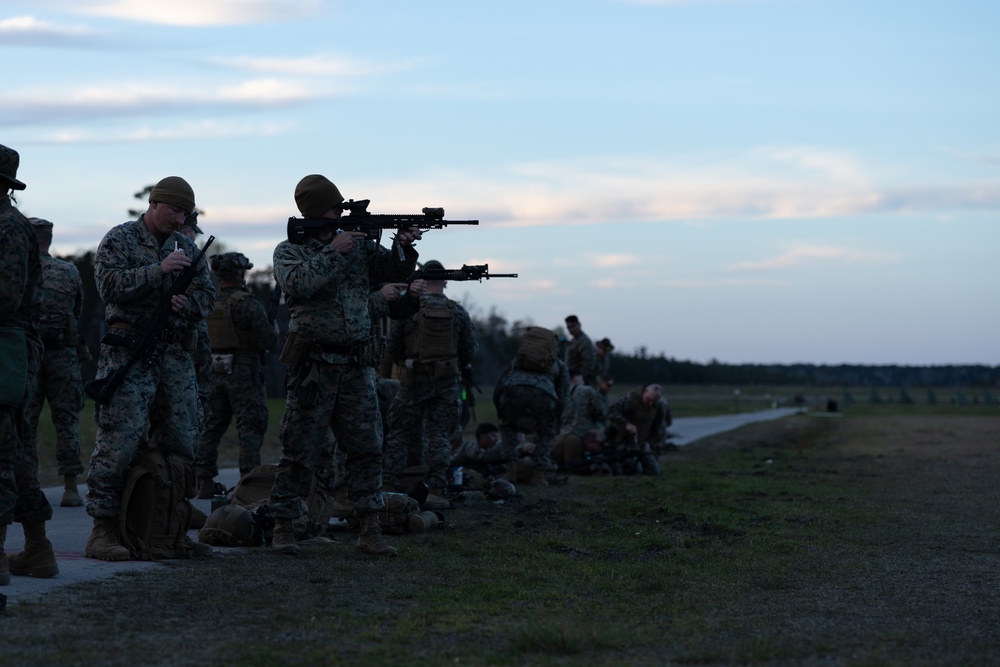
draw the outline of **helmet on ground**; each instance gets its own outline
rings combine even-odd
[[[237,546],[253,546],[253,521],[251,512],[242,506],[229,504],[221,507],[212,512],[206,520],[205,525],[199,533],[199,540],[212,545],[236,547]]]

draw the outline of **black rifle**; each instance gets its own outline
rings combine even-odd
[[[463,388],[461,393],[462,399],[462,425],[464,429],[468,422],[466,411],[468,409],[468,416],[473,420],[477,420],[475,409],[476,403],[475,391],[482,395],[482,390],[473,379],[472,368],[470,363],[462,369],[461,373]]]
[[[411,280],[419,279],[441,281],[470,281],[475,280],[480,282],[484,279],[497,278],[517,278],[519,274],[490,274],[488,264],[481,265],[463,265],[461,269],[420,269],[411,274]]]
[[[415,228],[425,231],[432,229],[440,229],[450,225],[479,225],[479,220],[444,221],[444,208],[422,208],[422,214],[373,214],[367,211],[370,200],[350,200],[341,204],[342,210],[349,211],[350,215],[338,219],[320,218],[288,218],[287,235],[290,242],[297,244],[305,243],[310,232],[328,230],[363,232],[368,240],[380,242],[382,231],[386,229],[397,230]],[[400,259],[404,259],[403,248],[398,248]]]
[[[171,302],[172,297],[184,293],[190,286],[198,272],[198,267],[208,248],[214,242],[215,236],[210,236],[192,263],[184,269],[174,281],[170,289],[162,298],[152,316],[143,316],[135,324],[132,332],[125,335],[114,334],[109,331],[101,342],[108,344],[125,346],[129,349],[126,363],[103,378],[91,380],[84,387],[86,394],[98,404],[105,405],[109,402],[115,392],[125,379],[129,370],[134,363],[142,361],[146,370],[155,363],[168,344],[161,340],[161,333],[173,312]]]

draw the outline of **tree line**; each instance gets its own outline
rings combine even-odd
[[[901,365],[729,364],[714,360],[704,363],[667,357],[664,353],[651,354],[645,346],[630,353],[612,352],[612,374],[617,384],[635,385],[650,382],[665,384],[700,385],[855,387],[891,388],[906,387],[962,387],[981,388],[1000,387],[1000,366],[974,365],[905,366]],[[529,319],[509,320],[494,308],[487,313],[471,312],[480,345],[473,371],[473,379],[481,386],[492,386],[515,354],[520,337],[525,328],[535,324]],[[100,340],[105,330],[103,305],[94,280],[94,250],[81,255],[60,257],[75,264],[82,277],[85,295],[79,331],[84,332],[94,360],[83,364],[84,382],[94,377]],[[274,288],[271,267],[248,271],[247,287],[266,306],[270,303]],[[270,397],[284,396],[283,380],[284,369],[275,350],[264,365]],[[282,334],[287,333],[289,313],[282,303],[277,310],[276,320]],[[555,330],[563,339],[566,333],[556,326]]]

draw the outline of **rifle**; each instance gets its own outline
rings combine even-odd
[[[482,395],[482,390],[475,382],[472,376],[472,367],[470,363],[462,369],[461,374],[463,385],[461,393],[463,412],[463,427],[469,422],[465,418],[465,409],[467,408],[472,420],[477,420],[475,409],[476,403],[476,399],[474,391]]]
[[[103,378],[91,380],[84,387],[85,393],[99,405],[106,405],[125,378],[132,365],[139,361],[143,361],[145,370],[149,369],[157,360],[167,346],[166,342],[160,340],[160,333],[165,327],[172,312],[171,300],[173,296],[183,293],[189,288],[196,274],[198,267],[208,248],[215,240],[215,236],[210,236],[192,263],[184,269],[174,281],[170,289],[162,298],[152,316],[141,316],[134,326],[134,331],[124,335],[113,334],[109,331],[104,337],[102,343],[125,346],[129,349],[126,363]]]
[[[364,232],[367,240],[380,242],[382,231],[386,229],[398,230],[402,229],[417,228],[423,231],[442,228],[451,225],[479,225],[479,220],[444,221],[444,208],[423,207],[422,214],[373,214],[367,211],[370,200],[356,200],[341,203],[342,210],[349,211],[350,215],[338,219],[318,218],[288,218],[287,233],[289,241],[295,244],[302,244],[306,242],[309,232],[333,229],[339,231]],[[403,249],[398,248],[401,262],[405,257]]]
[[[419,279],[441,281],[470,281],[475,280],[480,282],[484,279],[497,278],[517,278],[519,274],[490,274],[488,264],[481,265],[463,265],[461,269],[419,269],[412,274],[410,280]]]

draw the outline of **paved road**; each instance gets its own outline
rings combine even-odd
[[[44,490],[53,508],[53,518],[47,525],[47,534],[53,544],[60,570],[58,575],[50,579],[36,579],[29,577],[13,577],[10,586],[0,586],[0,595],[6,596],[8,605],[37,598],[54,587],[95,580],[120,573],[164,566],[156,563],[135,561],[107,562],[84,558],[83,550],[93,524],[83,508],[65,508],[58,506],[63,489],[54,487]],[[670,429],[675,445],[685,445],[704,437],[734,429],[749,423],[777,419],[796,413],[798,409],[788,408],[704,418],[677,418]],[[6,553],[17,553],[23,548],[23,533],[19,523],[9,526],[5,549]],[[217,480],[231,488],[238,480],[237,468],[222,470]],[[211,500],[194,500],[193,504],[207,514],[210,510]],[[215,548],[216,553],[222,557],[239,553],[240,549]],[[86,492],[86,485],[80,485],[79,490],[82,497]],[[192,538],[197,539],[197,531],[191,531]]]

